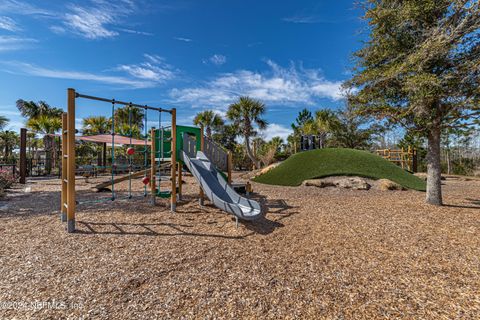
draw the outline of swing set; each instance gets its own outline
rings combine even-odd
[[[141,177],[144,185],[143,197],[148,197],[148,187],[150,187],[151,201],[154,205],[157,196],[163,198],[170,199],[171,212],[176,212],[177,194],[181,195],[182,183],[182,164],[177,165],[177,141],[176,108],[166,109],[98,97],[78,93],[70,87],[67,91],[67,112],[62,115],[62,164],[61,179],[62,183],[61,194],[61,222],[67,222],[67,233],[75,232],[75,215],[77,205],[93,202],[121,200],[115,189],[115,183],[128,180],[128,194],[126,199],[133,199],[132,184],[132,179]],[[111,197],[104,199],[80,202],[76,200],[75,180],[76,170],[75,147],[76,134],[75,121],[76,99],[84,99],[110,103],[112,115],[111,134],[111,166],[103,169],[110,169],[111,173],[110,179]],[[128,157],[127,176],[116,178],[117,170],[115,151],[116,142],[115,111],[116,105],[127,106],[129,131],[127,141],[124,136],[120,136],[121,144],[129,144],[126,152]],[[143,167],[139,172],[134,172],[133,156],[136,151],[134,147],[139,145],[138,140],[133,138],[132,121],[132,111],[134,107],[143,110],[144,129],[143,154]],[[161,172],[157,177],[157,172],[162,162],[170,162],[170,190],[160,190],[161,178]],[[151,127],[150,132],[150,142],[148,138],[147,117],[148,110],[158,111],[158,129]],[[171,127],[162,127],[162,113],[167,113],[171,115]],[[150,167],[147,161],[150,152]],[[89,141],[97,142],[93,137]],[[177,167],[178,171],[178,188],[177,185]],[[200,135],[203,141],[203,134]]]

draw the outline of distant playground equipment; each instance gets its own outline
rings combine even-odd
[[[259,217],[264,212],[258,202],[240,196],[231,185],[232,155],[203,135],[203,127],[199,128],[176,125],[176,108],[164,109],[81,94],[70,88],[67,92],[67,112],[62,115],[62,126],[61,215],[62,222],[67,222],[67,233],[75,232],[75,218],[77,205],[90,202],[111,201],[120,199],[115,190],[115,184],[124,181],[128,181],[128,195],[125,199],[132,199],[134,195],[132,191],[132,179],[140,178],[144,186],[143,197],[150,195],[151,202],[154,206],[156,197],[169,199],[171,211],[176,212],[177,199],[181,199],[182,189],[182,169],[184,164],[200,184],[200,205],[205,196],[217,207],[233,215],[238,226],[238,219],[253,220]],[[95,185],[96,189],[111,187],[111,197],[92,201],[77,201],[75,186],[76,169],[75,148],[75,143],[77,139],[93,142],[106,143],[107,136],[112,149],[111,156],[111,166],[102,168],[111,172],[110,181]],[[80,98],[110,103],[112,115],[112,133],[107,135],[80,137],[76,137],[75,120],[76,99]],[[116,105],[129,106],[129,137],[121,136],[115,133],[115,111]],[[132,134],[131,111],[133,107],[144,111],[144,140],[133,139]],[[117,177],[118,169],[115,159],[115,147],[119,145],[128,145],[126,152],[128,159],[128,165],[123,169],[127,171],[126,175]],[[152,127],[149,133],[147,127],[147,116],[149,109],[158,112],[159,129]],[[143,153],[144,163],[140,168],[135,168],[131,159],[137,152]],[[168,113],[171,117],[171,125],[166,127],[162,126],[161,113]],[[171,182],[166,190],[160,190],[161,181]],[[161,172],[170,166],[170,177],[162,176]],[[145,148],[138,150],[141,144]],[[223,171],[227,172],[226,176]]]
[[[376,154],[389,161],[398,165],[402,168],[407,170],[411,172],[417,172],[418,161],[417,156],[417,150],[409,146],[406,151],[404,148],[398,149],[380,149],[375,151]]]
[[[321,148],[320,143],[321,139],[319,135],[301,135],[300,138],[300,151],[307,151]]]

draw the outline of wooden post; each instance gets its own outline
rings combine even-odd
[[[401,150],[401,154],[400,158],[401,164],[402,169],[404,169],[404,149],[402,146]]]
[[[20,173],[20,178],[19,182],[22,184],[26,184],[26,153],[27,145],[26,147],[27,137],[27,129],[25,128],[21,128],[20,131],[20,169],[19,167]]]
[[[151,165],[150,176],[151,198],[151,204],[155,206],[156,200],[156,173],[157,169],[156,164],[156,138],[155,131],[156,131],[154,127],[152,127],[151,130]],[[159,181],[160,185],[161,181]]]
[[[181,200],[182,196],[182,164],[179,160],[178,165],[178,199]]]
[[[228,151],[227,156],[227,181],[230,185],[232,182],[232,152],[230,151]]]
[[[415,149],[413,149],[412,162],[412,170],[415,174],[418,170],[418,165],[417,150]]]
[[[176,211],[177,196],[176,193],[176,165],[177,161],[176,156],[177,151],[176,144],[177,141],[176,136],[176,110],[174,107],[171,112],[171,149],[171,211],[174,212]]]
[[[61,183],[62,187],[61,192],[61,221],[66,223],[67,219],[67,212],[66,208],[67,194],[67,173],[68,167],[67,160],[68,162],[67,156],[68,152],[67,147],[68,149],[67,126],[67,122],[68,120],[67,113],[62,113],[62,142],[61,147],[62,145],[61,156],[61,164],[62,168],[61,173]]]
[[[202,124],[200,127],[200,151],[204,152],[204,127]],[[201,186],[200,185],[199,196],[199,203],[202,207],[204,204],[204,192]]]
[[[412,161],[413,157],[412,157],[413,155],[411,146],[408,146],[407,156],[408,162],[407,167],[409,171],[412,171],[413,163]]]
[[[76,206],[75,183],[75,132],[76,134],[75,125],[75,104],[76,94],[74,89],[70,88],[68,90],[67,113],[67,131],[66,135],[67,139],[67,183],[67,232],[71,233],[75,231],[75,214]]]

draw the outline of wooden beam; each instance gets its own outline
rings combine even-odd
[[[147,169],[129,174],[124,175],[114,179],[113,182],[109,180],[98,184],[92,187],[92,189],[102,190],[103,189],[110,186],[112,183],[115,184],[128,180],[129,180],[130,176],[132,177],[130,178],[135,178],[142,177],[148,174],[148,169]]]
[[[66,205],[67,197],[67,171],[68,167],[66,154],[67,156],[67,113],[62,113],[62,126],[61,155],[62,153],[61,162],[61,181],[62,185],[61,192],[61,210],[60,208],[61,216],[61,221],[66,223],[67,219]]]
[[[75,132],[76,134],[75,125],[75,90],[71,88],[68,89],[67,110],[67,143],[67,180],[67,232],[71,233],[75,231],[75,214],[76,206],[75,183]]]

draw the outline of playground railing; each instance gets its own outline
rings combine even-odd
[[[194,137],[184,133],[183,136],[183,149],[189,157],[193,158],[196,157],[196,140]]]
[[[225,150],[210,139],[206,137],[205,136],[204,143],[204,152],[208,159],[219,169],[223,171],[227,171],[228,169],[228,154]]]
[[[209,138],[205,137],[204,140],[204,149],[203,151],[206,156],[217,169],[224,171],[228,171],[228,163],[229,159],[228,152]],[[196,157],[196,145],[197,143],[194,137],[184,133],[183,138],[183,149],[189,157]]]
[[[417,153],[415,149],[409,147],[406,151],[404,148],[400,149],[384,149],[376,150],[375,153],[380,156],[389,161],[396,164],[405,169],[409,171],[416,172],[417,170]]]

